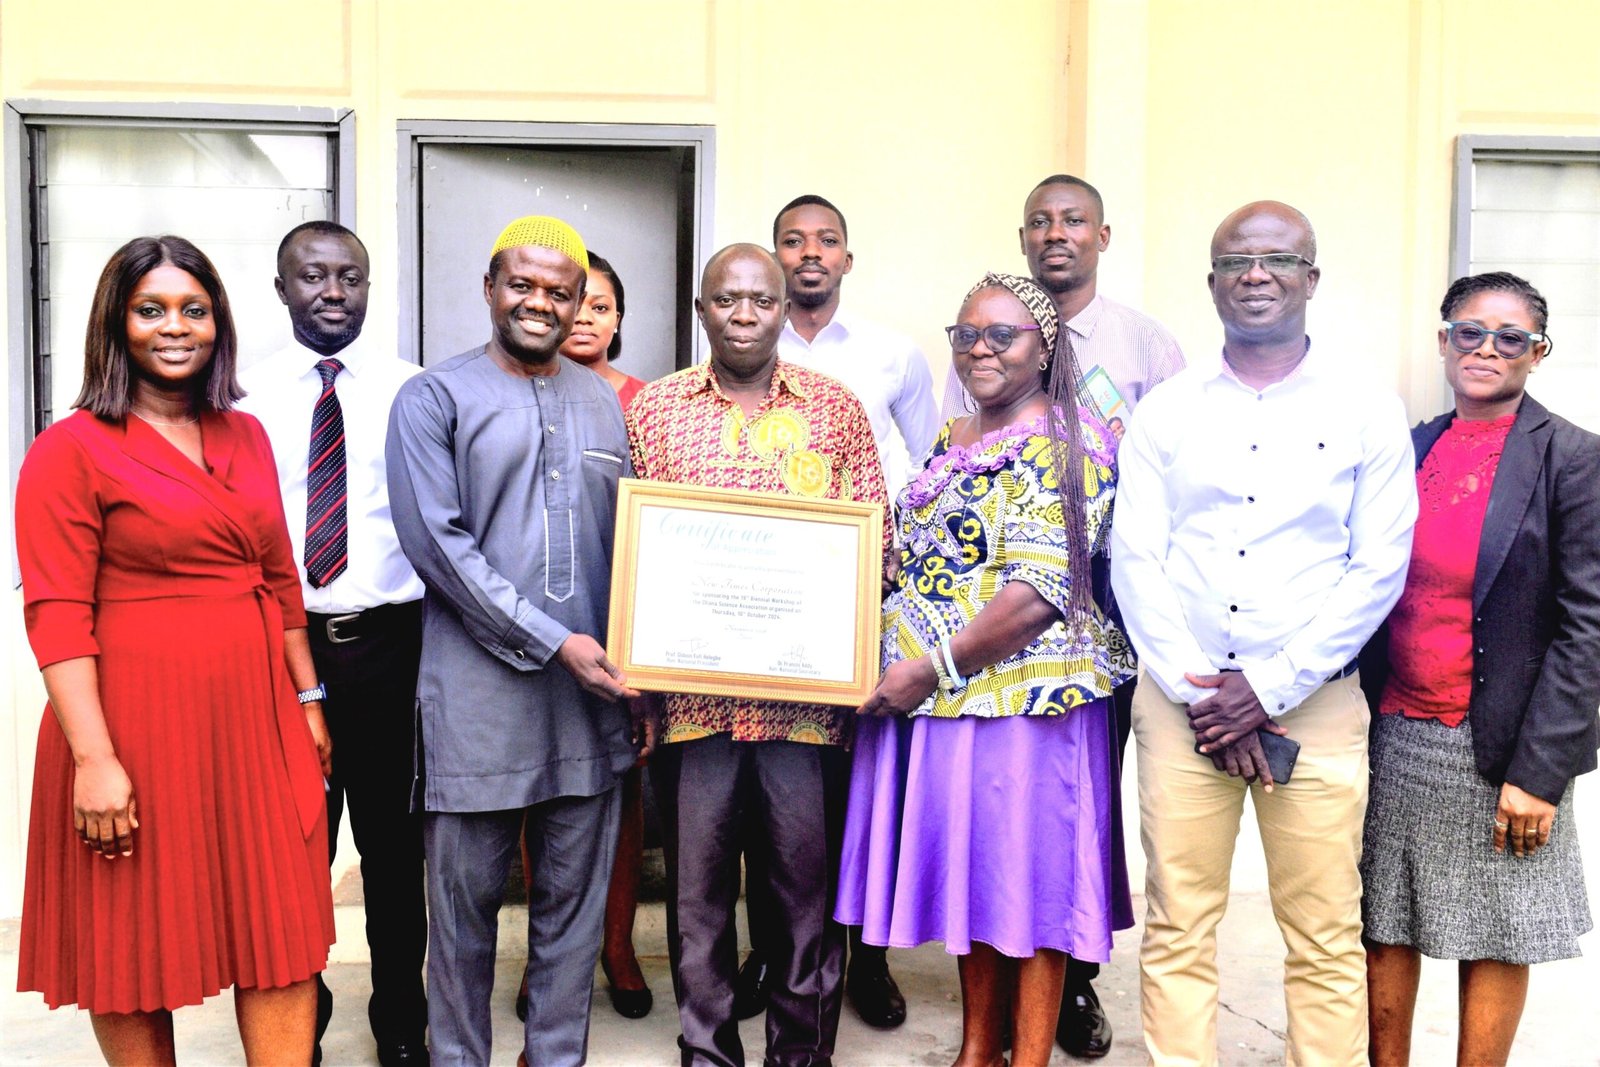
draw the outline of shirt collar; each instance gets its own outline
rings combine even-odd
[[[1071,333],[1086,339],[1090,338],[1104,310],[1104,299],[1097,293],[1085,307],[1077,314],[1067,321],[1066,326]]]
[[[836,336],[839,341],[847,341],[853,331],[850,318],[841,306],[835,309],[835,313],[826,325],[819,331],[814,339],[809,342],[795,329],[786,317],[783,327],[783,335],[803,348],[809,348],[826,338]]]
[[[292,338],[288,347],[293,356],[294,362],[300,369],[300,377],[311,379],[319,378],[315,369],[318,362],[327,357],[307,347],[296,338]],[[332,356],[340,361],[346,371],[357,378],[366,359],[366,347],[360,335],[355,340]]]
[[[1303,378],[1313,376],[1317,369],[1311,349],[1311,340],[1308,335],[1305,340],[1306,353],[1286,377],[1259,390],[1243,382],[1237,375],[1226,359],[1222,349],[1217,350],[1216,363],[1213,378],[1227,381],[1254,392],[1264,392],[1278,386],[1286,386]]]
[[[792,365],[779,358],[774,368],[773,379],[767,396],[769,400],[775,397],[779,390],[785,390],[803,401],[809,397],[809,390],[803,382],[798,381]],[[722,399],[728,399],[721,389],[713,372],[711,359],[696,366],[698,376],[689,395],[709,390]]]

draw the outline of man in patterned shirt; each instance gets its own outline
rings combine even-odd
[[[741,839],[762,850],[751,876],[761,878],[774,915],[765,1063],[777,1065],[831,1063],[841,1001],[844,929],[831,921],[840,848],[851,710],[843,707],[681,694],[667,696],[657,707],[662,743],[651,766],[661,814],[668,883],[668,941],[686,1063],[732,1065],[745,1063],[733,1008],[737,960],[735,919]],[[787,310],[783,273],[769,252],[742,243],[718,251],[705,266],[695,309],[710,342],[711,360],[646,386],[627,411],[627,424],[635,471],[642,479],[882,503],[887,500],[870,422],[859,401],[835,379],[778,360],[776,344]],[[754,820],[749,833],[741,834],[740,819]],[[891,541],[885,524],[885,559]]]

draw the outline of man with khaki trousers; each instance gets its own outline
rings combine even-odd
[[[1153,390],[1135,411],[1119,455],[1120,477],[1112,550],[1113,585],[1143,670],[1134,698],[1142,840],[1147,858],[1147,922],[1140,956],[1142,1015],[1147,1053],[1154,1064],[1216,1064],[1216,928],[1227,906],[1232,855],[1246,792],[1251,794],[1261,832],[1273,909],[1287,948],[1288,1063],[1325,1065],[1366,1063],[1367,1033],[1358,864],[1367,794],[1367,710],[1353,667],[1358,651],[1396,602],[1404,582],[1417,506],[1411,445],[1400,401],[1372,372],[1364,353],[1313,350],[1305,331],[1306,306],[1320,279],[1313,228],[1299,210],[1271,201],[1249,204],[1228,216],[1213,235],[1208,283],[1225,333],[1220,359],[1202,360]],[[1261,742],[1263,733],[1285,735],[1302,746],[1289,781],[1274,783]]]

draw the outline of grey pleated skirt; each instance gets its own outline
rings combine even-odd
[[[1379,716],[1371,751],[1372,774],[1362,858],[1364,937],[1382,944],[1413,946],[1431,958],[1461,960],[1492,959],[1521,965],[1580,956],[1577,938],[1592,928],[1574,819],[1571,783],[1561,800],[1548,844],[1525,859],[1493,851],[1493,836],[1499,790],[1476,771],[1470,721],[1454,729],[1435,721],[1388,714]]]

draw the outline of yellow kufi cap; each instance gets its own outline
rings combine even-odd
[[[491,251],[491,258],[509,248],[534,246],[550,248],[566,256],[586,271],[589,267],[588,255],[582,239],[575,229],[561,219],[545,216],[526,216],[514,220],[502,230]]]

